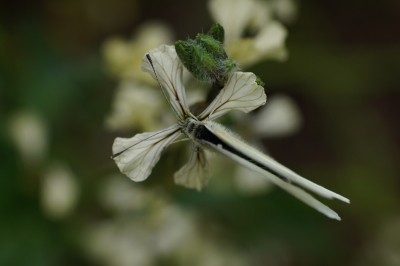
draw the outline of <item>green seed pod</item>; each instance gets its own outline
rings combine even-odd
[[[180,41],[175,42],[175,49],[179,58],[183,64],[187,69],[189,72],[193,73],[195,66],[193,65],[192,54],[192,48],[193,44],[192,44],[188,41],[189,42],[178,40]]]
[[[207,35],[211,36],[213,38],[218,41],[222,44],[224,43],[224,37],[225,33],[224,32],[224,28],[218,23],[214,23],[211,28],[208,32]]]
[[[198,34],[196,37],[196,41],[203,46],[207,51],[216,61],[222,59],[226,59],[227,55],[223,47],[220,42],[216,40],[212,37],[207,35],[202,34]]]

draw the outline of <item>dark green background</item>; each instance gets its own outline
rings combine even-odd
[[[400,1],[318,1],[299,1],[299,16],[296,22],[288,26],[289,36],[287,40],[289,59],[283,63],[269,61],[257,64],[250,69],[262,78],[270,95],[285,92],[294,98],[304,117],[304,125],[299,133],[288,138],[265,140],[265,144],[276,159],[310,179],[349,198],[351,205],[335,201],[324,201],[342,216],[342,222],[330,220],[279,190],[275,190],[269,194],[245,198],[237,194],[219,197],[205,190],[202,194],[173,185],[173,171],[183,164],[183,160],[168,168],[167,178],[152,177],[146,182],[138,184],[132,182],[132,186],[151,187],[159,183],[177,204],[200,213],[203,218],[223,227],[223,237],[245,250],[257,245],[260,253],[255,265],[263,265],[263,249],[268,249],[276,243],[284,243],[291,255],[291,265],[395,265],[379,250],[392,249],[400,255],[399,232],[383,236],[384,228],[395,221],[400,227],[400,33]],[[139,24],[149,19],[158,19],[170,25],[176,34],[176,39],[185,39],[209,28],[212,23],[204,1],[102,1],[29,1],[20,0],[0,2],[0,265],[95,265],[81,249],[80,224],[86,219],[104,215],[93,199],[97,186],[104,176],[117,172],[114,162],[109,159],[113,139],[122,133],[110,133],[104,129],[104,119],[109,110],[117,82],[106,75],[100,49],[103,42],[112,35],[118,34],[128,38]],[[6,129],[9,116],[20,109],[30,109],[38,112],[48,121],[51,134],[48,160],[56,159],[67,162],[79,179],[82,194],[77,209],[70,218],[60,221],[52,221],[43,214],[39,203],[39,189],[40,167],[25,167]],[[174,265],[162,260],[159,265]]]

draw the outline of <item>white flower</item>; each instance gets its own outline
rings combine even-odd
[[[171,122],[170,116],[164,116],[160,111],[160,106],[165,105],[165,100],[159,92],[153,88],[143,84],[130,80],[122,80],[118,87],[113,101],[111,114],[106,119],[105,123],[108,128],[112,130],[121,130],[132,128],[138,128],[146,131],[151,130],[155,130],[165,121]]]
[[[116,138],[113,147],[113,154],[118,155],[114,159],[122,172],[135,181],[144,181],[150,174],[152,169],[160,157],[161,151],[181,135],[182,128],[178,124],[157,132],[139,134],[130,139]],[[255,82],[256,77],[253,73],[233,72],[229,77],[224,88],[214,100],[196,119],[203,120],[205,119],[212,120],[221,116],[231,110],[239,110],[247,112],[251,111],[265,103],[266,99],[264,89]],[[185,90],[182,83],[182,76],[183,66],[178,58],[173,46],[163,45],[149,52],[159,79],[166,91],[173,109],[181,121],[193,116],[189,110],[186,98]],[[188,163],[181,168],[175,175],[175,183],[191,188],[201,189],[208,182],[208,163],[205,156],[204,150],[194,146]],[[154,72],[147,58],[144,55],[142,69],[154,76]]]
[[[153,21],[142,24],[130,41],[115,37],[108,40],[104,43],[103,52],[107,67],[110,72],[121,80],[112,103],[112,112],[106,117],[105,124],[108,129],[115,130],[125,130],[129,128],[133,128],[148,131],[156,130],[165,123],[170,122],[172,117],[169,113],[166,117],[160,110],[160,107],[165,104],[164,100],[158,90],[154,90],[154,86],[159,84],[147,74],[141,71],[141,56],[150,49],[159,45],[172,42],[172,34],[170,29],[162,23]]]
[[[132,185],[127,179],[121,179],[119,174],[108,178],[102,186],[99,195],[100,202],[108,211],[112,211],[113,216],[99,222],[90,223],[86,229],[85,243],[89,253],[93,259],[107,265],[127,266],[132,265],[156,265],[159,260],[170,256],[187,244],[188,239],[192,239],[195,229],[195,221],[191,214],[175,205],[162,191],[154,188],[150,189]]]
[[[44,158],[46,154],[47,150],[48,140],[48,131],[44,119],[37,114],[31,111],[22,111],[13,115],[10,120],[9,127],[11,136],[20,152],[23,160],[29,165],[33,164],[37,164],[41,162]]]
[[[270,98],[267,105],[258,112],[253,120],[251,120],[251,127],[253,132],[259,136],[264,137],[282,137],[290,135],[297,132],[300,128],[302,124],[302,117],[299,110],[297,106],[294,102],[289,96],[282,94],[277,94]]]
[[[331,199],[336,198],[348,203],[348,199],[338,194],[324,188],[302,177],[255,149],[249,146],[236,135],[217,123],[209,121],[219,117],[231,110],[237,110],[248,112],[253,110],[261,105],[265,104],[266,98],[263,88],[256,83],[256,77],[253,73],[234,72],[229,75],[224,88],[204,111],[196,117],[189,111],[184,88],[182,82],[182,64],[178,58],[173,46],[163,45],[151,51],[143,57],[142,68],[153,76],[157,75],[169,102],[178,120],[177,124],[161,131],[138,134],[131,139],[118,138],[114,141],[113,150],[113,157],[120,170],[134,181],[143,181],[149,176],[154,166],[159,159],[162,151],[183,133],[192,140],[192,153],[188,163],[181,168],[175,175],[175,183],[200,190],[208,181],[208,164],[203,147],[222,153],[238,163],[253,170],[307,204],[331,218],[340,220],[339,216],[332,210],[298,187],[291,184],[292,182],[321,196]]]
[[[106,65],[110,72],[116,76],[123,79],[131,79],[149,85],[156,85],[156,82],[150,77],[142,72],[140,68],[141,66],[141,58],[143,54],[153,47],[156,47],[164,43],[172,43],[172,34],[170,29],[163,23],[152,21],[144,24],[140,27],[133,37],[131,41],[127,41],[121,38],[117,37],[112,38],[106,41],[103,47],[103,53],[106,61]]]
[[[272,7],[275,14],[279,19],[281,21],[285,23],[292,23],[297,19],[297,15],[298,9],[297,4],[295,0],[272,0],[271,3],[271,7]]]
[[[276,21],[272,20],[271,8],[265,1],[253,0],[209,0],[209,9],[213,18],[223,26],[225,30],[225,46],[226,50],[231,57],[239,62],[243,66],[250,65],[262,60],[269,58],[273,59],[282,60],[286,59],[287,53],[284,42],[287,36],[287,32],[283,25]],[[241,37],[247,33],[251,35],[248,37]]]
[[[78,199],[79,193],[79,188],[76,179],[74,175],[68,167],[61,163],[57,163],[50,166],[46,172],[42,180],[41,189],[41,196],[42,206],[46,214],[51,217],[57,219],[63,218],[70,214],[76,205]]]

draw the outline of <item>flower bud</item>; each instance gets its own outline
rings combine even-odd
[[[229,73],[235,69],[237,65],[236,66],[236,61],[230,58],[229,58],[223,61],[223,69],[222,73],[225,75]]]
[[[211,28],[208,32],[207,35],[208,35],[218,41],[222,44],[224,43],[224,38],[225,34],[224,29],[219,23],[214,23]]]
[[[189,72],[193,73],[194,70],[192,56],[191,52],[192,50],[192,46],[189,42],[178,40],[180,41],[175,42],[175,49],[180,60]]]
[[[225,79],[227,74],[228,74],[236,68],[236,62],[232,59],[230,59],[226,53],[222,44],[224,37],[224,30],[222,26],[217,23],[215,23],[210,30],[207,35],[203,34],[198,34],[194,40],[178,41],[175,44],[175,49],[180,60],[190,73],[197,79],[202,82],[211,83],[219,83]]]
[[[264,87],[265,83],[257,76],[256,77],[256,81],[255,82],[260,86]]]
[[[207,51],[214,59],[215,60],[222,59],[226,59],[227,55],[223,47],[220,42],[216,40],[212,37],[207,35],[202,34],[198,34],[196,37],[196,41],[200,44],[204,46],[204,47]]]
[[[214,59],[205,49],[198,45],[193,45],[192,48],[192,55],[194,70],[192,73],[197,79],[204,82],[208,82],[212,81],[216,79],[218,74],[218,68],[215,60]]]

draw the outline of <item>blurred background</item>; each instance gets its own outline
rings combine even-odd
[[[234,0],[225,7],[223,1],[138,0],[30,1],[19,0],[0,2],[0,265],[358,265],[400,265],[400,65],[400,1],[299,1],[285,0],[257,1],[264,7],[250,11],[246,18],[234,13],[234,6],[257,2]],[[212,178],[200,193],[174,184],[173,175],[188,159],[189,143],[174,144],[166,150],[146,182],[136,183],[120,173],[110,156],[113,140],[117,137],[130,137],[140,132],[158,130],[175,122],[154,81],[140,71],[141,55],[163,43],[170,44],[207,31],[214,21],[219,21],[230,35],[226,48],[244,70],[256,73],[265,83],[268,99],[266,106],[248,115],[234,114],[221,121],[285,165],[311,180],[350,199],[350,205],[337,201],[321,200],[341,215],[342,221],[331,220],[282,191],[238,168],[230,161],[216,156],[211,158]],[[273,25],[266,40],[257,35],[265,30],[263,25]],[[191,94],[196,98],[203,91],[194,89]],[[242,51],[250,51],[254,58],[242,55]],[[229,20],[243,22],[238,26]]]

